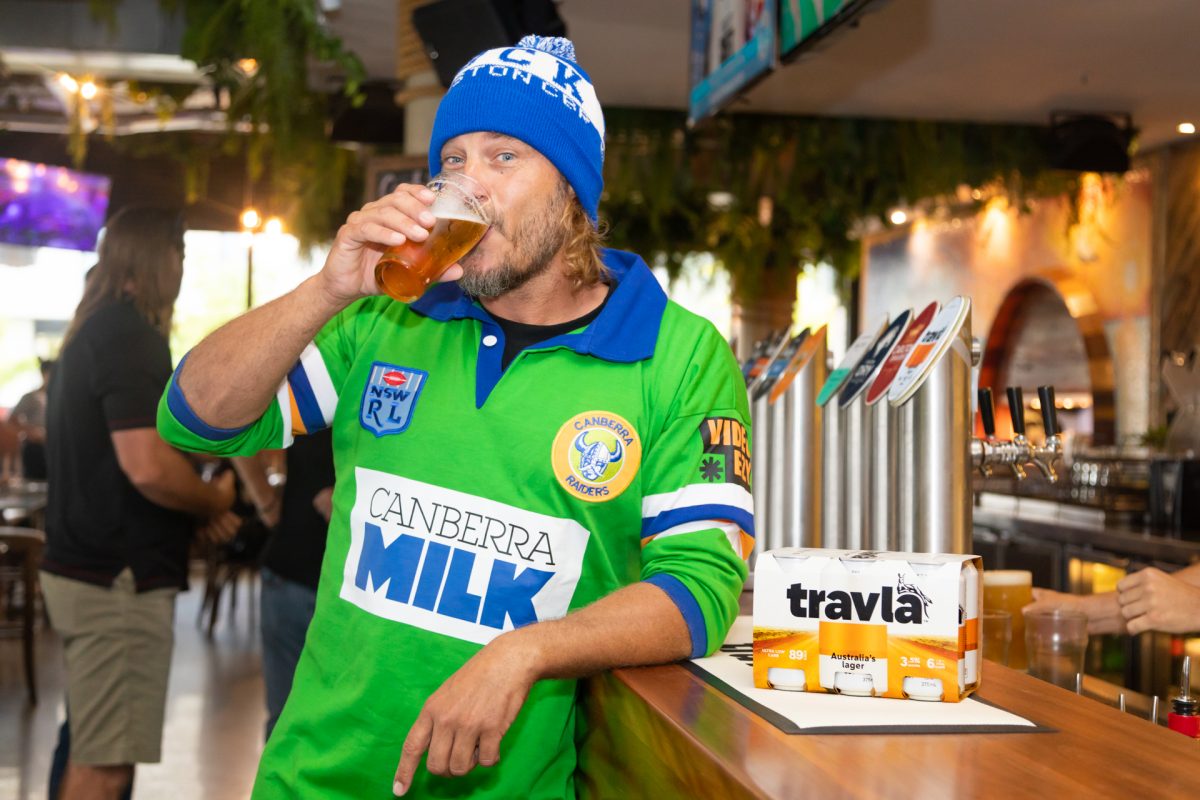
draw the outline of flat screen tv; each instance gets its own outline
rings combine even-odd
[[[95,250],[99,231],[104,223],[110,196],[111,180],[105,176],[80,172],[62,167],[0,157],[0,242],[33,247],[51,247],[87,251]]]
[[[780,0],[779,17],[779,47],[781,59],[785,62],[791,61],[802,51],[829,34],[834,30],[847,24],[860,15],[866,5],[874,0]]]
[[[776,0],[692,0],[692,16],[690,70],[689,123],[694,123],[720,110],[735,97],[769,72],[776,64]]]

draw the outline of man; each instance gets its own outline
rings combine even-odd
[[[1155,568],[1144,568],[1125,577],[1117,585],[1117,590],[1093,595],[1071,595],[1038,588],[1033,589],[1035,601],[1022,611],[1064,608],[1080,611],[1089,617],[1088,629],[1091,634],[1138,633],[1149,631],[1173,633],[1192,633],[1200,630],[1200,564],[1194,564],[1170,574]]]
[[[129,789],[136,763],[158,762],[172,643],[174,597],[186,584],[187,555],[195,516],[209,518],[205,534],[217,541],[236,531],[236,518],[225,515],[234,499],[232,476],[212,484],[203,483],[187,459],[160,439],[154,427],[157,402],[172,373],[166,334],[182,277],[183,233],[179,214],[148,208],[125,208],[108,221],[98,264],[69,326],[48,400],[49,492],[41,583],[51,622],[62,639],[66,665],[70,752],[62,798],[118,798]],[[66,750],[67,732],[64,728],[60,746]]]
[[[0,484],[12,477],[16,477],[16,462],[19,456],[21,443],[20,434],[20,429],[13,423],[0,420]]]
[[[47,392],[54,364],[54,360],[39,360],[42,383],[38,388],[22,396],[12,411],[12,419],[22,433],[21,457],[23,474],[26,479],[44,481],[48,477],[45,456],[46,414]]]
[[[430,171],[461,171],[483,184],[497,219],[476,248],[443,276],[444,282],[410,306],[379,296],[372,272],[385,246],[425,240],[434,224],[429,190],[408,185],[352,214],[338,234],[322,271],[289,294],[217,330],[187,355],[160,405],[159,430],[176,445],[233,455],[287,445],[295,434],[333,426],[336,475],[333,511],[315,611],[289,699],[262,756],[255,798],[520,797],[573,797],[576,678],[616,666],[667,662],[715,651],[736,614],[753,528],[748,468],[747,397],[731,351],[710,324],[670,302],[638,256],[597,248],[596,213],[602,186],[603,118],[593,90],[567,40],[526,37],[519,46],[483,52],[463,69],[439,106],[430,144]]]
[[[263,494],[262,500],[255,498],[259,518],[274,531],[267,541],[259,559],[262,581],[260,600],[263,674],[267,712],[266,734],[269,738],[290,692],[296,667],[316,604],[321,565],[326,545],[326,534],[332,513],[332,492],[334,473],[331,431],[325,429],[297,439],[286,452],[285,481],[281,496],[267,481],[268,466],[261,452],[257,457],[232,459],[247,488],[257,485],[265,488],[249,494]]]

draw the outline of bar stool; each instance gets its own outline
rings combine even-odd
[[[36,600],[38,593],[38,570],[45,541],[44,532],[32,528],[0,527],[0,555],[11,554],[20,558],[20,567],[0,574],[0,581],[13,576],[22,583],[22,614],[21,627],[25,677],[29,700],[32,705],[37,705],[36,678],[34,667],[34,651]]]

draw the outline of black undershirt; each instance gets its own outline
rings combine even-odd
[[[504,319],[493,314],[493,318],[504,334],[505,345],[502,357],[501,369],[505,371],[519,353],[527,348],[587,326],[597,318],[605,306],[613,291],[611,284],[604,300],[599,306],[579,318],[562,323],[550,325],[533,325]]]

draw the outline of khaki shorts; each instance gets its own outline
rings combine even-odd
[[[71,737],[70,762],[93,766],[159,762],[166,696],[173,640],[174,587],[136,594],[132,572],[126,568],[109,589],[43,572],[40,577],[47,608],[53,627],[63,639],[66,664],[68,714]]]

